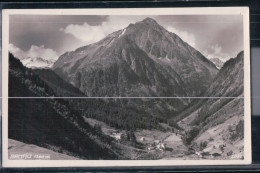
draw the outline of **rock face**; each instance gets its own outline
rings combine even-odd
[[[144,97],[148,96],[159,97],[172,97],[195,96],[199,95],[204,91],[214,78],[218,71],[215,65],[207,59],[199,52],[180,39],[177,35],[168,31],[161,26],[154,20],[147,18],[142,21],[132,24],[122,30],[117,31],[109,35],[100,41],[96,43],[79,48],[77,50],[63,54],[55,63],[52,68],[58,75],[68,82],[72,84],[89,96],[110,97]],[[186,105],[189,101],[179,99],[179,105]]]

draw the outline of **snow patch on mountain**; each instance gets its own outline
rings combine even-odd
[[[34,58],[28,57],[28,58],[20,60],[24,66],[28,67],[29,68],[51,68],[55,61],[56,60],[46,60],[40,57]]]
[[[45,46],[44,45],[40,46],[32,45],[30,49],[26,51],[23,50],[16,46],[12,44],[9,44],[9,51],[22,62],[24,66],[31,68],[50,68],[58,58],[57,52],[49,48],[45,48]]]
[[[226,61],[224,61],[217,57],[212,57],[208,59],[211,61],[215,64],[218,69],[221,69],[222,67],[225,62]]]
[[[115,39],[114,37],[108,44],[107,46],[110,46],[113,42]]]
[[[120,38],[123,34],[124,36],[124,34],[126,30],[127,29],[123,29],[123,30],[120,34],[118,38]]]

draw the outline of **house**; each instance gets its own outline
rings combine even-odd
[[[145,141],[145,137],[141,137],[140,140],[141,141]]]
[[[194,153],[200,157],[202,157],[201,153],[197,152]]]
[[[122,137],[121,133],[112,133],[112,135],[110,135],[118,141],[121,140],[121,135]]]
[[[149,151],[154,150],[155,150],[155,145],[149,143],[147,147],[147,148]]]
[[[121,138],[121,134],[116,134],[115,137],[116,140],[120,140]]]
[[[150,151],[156,149],[154,147],[150,146],[146,149],[148,149]]]
[[[162,143],[158,143],[160,144],[157,144],[156,148],[160,150],[165,150],[165,145]]]

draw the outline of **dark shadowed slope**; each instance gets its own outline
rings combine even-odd
[[[52,98],[44,99],[37,98],[25,99],[27,98],[20,99],[10,98],[8,105],[8,138],[20,141],[25,143],[37,145],[46,148],[59,152],[81,158],[88,159],[117,159],[118,155],[112,150],[113,144],[111,139],[97,132],[88,124],[84,120],[81,116],[81,112],[70,107],[69,103],[63,99],[56,99]],[[56,96],[54,91],[34,73],[34,71],[23,66],[19,60],[15,58],[10,53],[9,58],[9,97],[45,97]]]
[[[55,93],[59,96],[66,97],[84,97],[85,95],[77,88],[70,84],[66,82],[56,74],[56,73],[49,69],[34,69],[34,71],[40,78],[42,80],[47,83],[47,85],[51,87]]]

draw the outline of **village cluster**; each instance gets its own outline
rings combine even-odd
[[[109,136],[113,137],[118,143],[121,143],[126,140],[130,140],[130,142],[138,142],[144,145],[144,148],[149,151],[155,150],[164,151],[166,149],[165,145],[161,140],[147,141],[147,139],[146,138],[141,136],[137,137],[138,138],[134,141],[132,141],[134,140],[128,137],[126,132],[122,131],[124,132],[117,132],[113,131],[111,132],[110,132]]]

